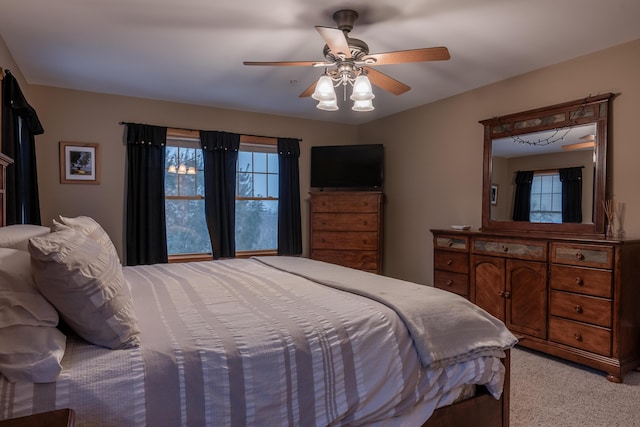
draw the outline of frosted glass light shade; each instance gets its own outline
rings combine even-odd
[[[373,99],[375,96],[372,91],[372,87],[370,82],[367,76],[363,74],[357,76],[353,85],[353,90],[350,99],[356,101],[364,101]]]
[[[339,109],[336,98],[332,99],[333,100],[319,101],[319,102],[316,107],[319,109],[327,111],[335,111]]]
[[[168,173],[176,173],[177,171],[176,166],[174,165],[170,165],[168,168]]]
[[[316,85],[314,93],[312,94],[312,98],[319,101],[327,101],[336,100],[336,94],[334,88],[332,79],[327,75],[322,75],[319,79]]]
[[[196,170],[194,166],[188,168],[186,173],[190,175],[194,175],[196,174]]]
[[[354,106],[353,104],[352,110],[357,111],[370,111],[374,110],[374,107],[371,99],[367,99],[369,100],[358,100],[354,101]]]

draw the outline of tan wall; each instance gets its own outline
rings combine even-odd
[[[433,246],[429,228],[448,227],[453,224],[469,224],[476,227],[481,226],[481,212],[483,129],[480,120],[609,92],[620,93],[613,102],[609,154],[609,183],[616,198],[625,204],[624,228],[629,236],[640,236],[640,193],[637,186],[640,181],[640,132],[637,127],[640,114],[640,39],[632,42],[487,86],[359,127],[359,141],[385,144],[386,193],[387,197],[385,225],[385,274],[426,284],[433,283]]]
[[[216,130],[267,136],[278,136],[302,138],[300,166],[304,248],[307,248],[309,172],[309,159],[310,145],[321,145],[356,143],[357,128],[352,126],[328,124],[323,122],[303,120],[180,104],[38,86],[32,86],[29,101],[37,111],[46,133],[36,138],[42,222],[48,226],[57,215],[69,216],[88,215],[99,221],[113,240],[121,255],[123,254],[123,230],[126,149],[124,142],[125,127],[118,123],[122,121],[195,129]],[[100,143],[102,172],[100,185],[60,184],[58,153],[59,141]]]

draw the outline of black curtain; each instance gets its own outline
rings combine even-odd
[[[140,124],[127,124],[127,195],[126,218],[126,265],[166,263],[168,259],[167,252],[164,189],[165,147],[166,142],[167,128]]]
[[[236,165],[240,140],[240,134],[215,131],[200,131],[200,140],[203,152],[204,165],[205,209],[206,221],[211,241],[211,245],[214,259],[235,257],[235,197]]]
[[[2,84],[2,152],[13,159],[14,163],[6,169],[6,224],[30,224],[41,225],[37,177],[35,145],[35,136],[45,132],[34,109],[28,104],[14,76],[7,69]]]
[[[568,168],[559,169],[559,176],[562,183],[562,223],[582,223],[582,167],[572,167]]]
[[[515,182],[516,186],[513,216],[513,221],[530,221],[530,215],[531,189],[534,173],[533,171],[520,171],[516,173]]]
[[[298,161],[300,153],[298,140],[289,138],[278,138],[279,180],[278,228],[278,255],[300,255],[302,251],[301,212],[300,200],[299,167]]]

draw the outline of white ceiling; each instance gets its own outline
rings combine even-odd
[[[28,83],[234,109],[353,124],[360,124],[601,49],[640,38],[640,0],[324,0],[57,0],[2,0],[0,7],[0,33]],[[347,103],[335,112],[318,111],[312,98],[298,98],[299,94],[320,76],[322,69],[307,67],[244,67],[242,61],[322,60],[323,40],[314,29],[315,25],[335,27],[332,13],[343,8],[355,9],[360,15],[350,36],[364,40],[373,53],[446,45],[452,57],[447,61],[378,66],[377,69],[410,86],[410,92],[395,96],[374,87],[376,111],[355,113]]]

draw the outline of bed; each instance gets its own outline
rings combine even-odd
[[[50,230],[27,225],[4,245],[0,228],[0,280],[4,280],[4,301],[11,299],[17,282],[33,280],[28,291],[30,303],[21,304],[23,322],[0,329],[15,332],[22,353],[31,358],[28,363],[3,348],[0,355],[0,420],[71,407],[77,426],[316,426],[432,426],[443,425],[508,426],[508,351],[517,341],[501,322],[462,298],[442,290],[299,257],[270,257],[128,267],[121,267],[113,245],[97,222],[85,217],[60,218]],[[41,337],[44,330],[50,337],[35,340],[24,337]],[[12,322],[0,316],[3,327]],[[49,303],[54,310],[43,309]]]

